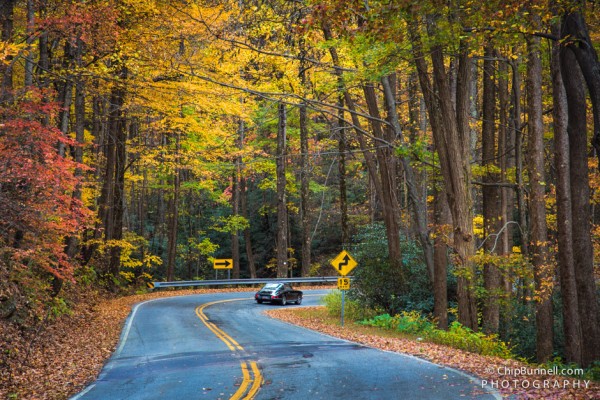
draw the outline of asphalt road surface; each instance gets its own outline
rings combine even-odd
[[[374,349],[314,332],[270,318],[262,313],[279,305],[256,304],[250,293],[219,294],[184,296],[152,300],[136,305],[124,326],[118,348],[104,367],[98,379],[70,400],[112,399],[172,399],[176,400],[199,399],[300,399],[304,400],[321,399],[463,399],[468,398],[487,399],[500,398],[497,394],[482,389],[480,381],[463,373],[412,357]],[[326,291],[305,291],[303,305],[315,305]]]

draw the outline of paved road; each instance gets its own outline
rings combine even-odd
[[[416,358],[373,349],[290,325],[263,315],[263,311],[275,306],[255,303],[248,293],[232,293],[175,297],[148,301],[135,307],[124,328],[119,346],[102,371],[98,379],[71,400],[110,399],[258,399],[311,399],[463,399],[467,398],[490,399],[496,397],[480,388],[480,381],[451,369],[438,366]],[[305,292],[303,305],[317,304],[323,291]]]

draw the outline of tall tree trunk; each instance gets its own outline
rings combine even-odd
[[[458,319],[460,323],[474,330],[478,329],[476,300],[473,287],[475,274],[472,258],[474,254],[474,242],[473,238],[470,160],[470,152],[468,128],[468,121],[470,82],[469,76],[470,68],[470,60],[465,49],[461,52],[459,60],[456,105],[455,111],[445,68],[442,48],[438,45],[432,46],[430,52],[433,68],[434,86],[430,81],[418,27],[412,22],[409,31],[413,45],[413,53],[422,90],[430,118],[435,143],[445,184],[445,189],[453,219],[454,237],[455,265],[458,277]],[[435,21],[429,21],[429,29],[435,29]]]
[[[338,165],[339,185],[340,217],[341,243],[343,248],[347,248],[350,241],[348,218],[347,191],[346,176],[346,154],[348,148],[346,130],[346,124],[344,118],[344,112],[343,107],[344,103],[342,94],[338,101],[338,120],[336,126],[338,130],[338,144],[339,158]]]
[[[252,248],[252,241],[250,229],[246,228],[243,233],[247,258],[249,274],[250,274],[250,278],[257,278],[256,267],[254,254]],[[247,200],[248,195],[246,181],[246,179],[243,175],[240,179],[241,205],[241,213],[244,218],[249,219]]]
[[[252,239],[250,229],[248,226],[243,232],[245,247],[250,278],[256,278],[256,270],[255,259],[252,247]],[[240,202],[241,214],[245,219],[249,221],[248,204],[248,196],[246,179],[242,170],[240,168],[239,179]],[[243,120],[240,120],[239,127],[239,143],[240,149],[243,149],[245,141],[245,124]]]
[[[372,118],[371,123],[374,138],[381,138],[381,143],[375,142],[377,165],[379,174],[380,190],[378,194],[383,206],[382,211],[388,244],[389,258],[390,262],[394,269],[400,276],[403,274],[402,267],[402,256],[400,244],[400,227],[399,223],[400,209],[395,193],[395,183],[394,174],[396,161],[393,156],[391,145],[393,139],[390,134],[385,135],[385,130],[382,126],[375,88],[372,84],[363,85],[363,90],[369,113]],[[395,104],[395,98],[392,104]]]
[[[111,102],[109,116],[109,139],[114,150],[113,157],[114,166],[110,167],[107,166],[107,170],[113,170],[114,176],[111,180],[113,186],[110,191],[112,196],[108,198],[110,220],[106,229],[107,239],[111,239],[117,241],[121,240],[123,236],[124,190],[125,171],[126,161],[126,126],[123,108],[125,95],[124,82],[127,77],[127,69],[123,66],[118,76],[120,80],[119,84],[114,87],[111,97]],[[121,251],[119,246],[115,246],[111,248],[108,271],[113,277],[117,277],[120,269],[120,259]]]
[[[591,225],[590,194],[587,155],[587,134],[585,94],[582,89],[582,82],[571,58],[575,56],[588,88],[592,103],[594,118],[594,135],[592,143],[596,150],[596,154],[600,159],[600,65],[597,55],[589,37],[584,19],[580,13],[575,12],[564,16],[561,37],[566,40],[561,56],[563,78],[566,89],[568,105],[568,129],[570,152],[570,172],[572,211],[573,223],[572,227],[575,274],[577,285],[578,304],[582,329],[582,365],[587,366],[594,361],[600,359],[600,307],[598,300],[594,270],[593,250],[590,233]]]
[[[286,108],[285,104],[280,103],[278,107],[278,115],[277,152],[276,168],[277,188],[277,278],[283,278],[288,276],[288,252],[287,248],[288,242],[288,226],[285,171],[286,167],[286,143],[287,121]]]
[[[556,176],[556,191],[558,246],[557,254],[560,280],[560,289],[562,300],[563,328],[565,340],[565,360],[570,363],[582,364],[582,348],[581,325],[577,296],[572,236],[572,210],[570,172],[569,141],[567,128],[568,124],[568,106],[566,92],[561,73],[560,43],[553,44],[551,66],[553,90],[553,110],[554,144]],[[571,89],[577,93],[582,91],[582,79],[577,68],[573,55],[565,55],[564,62],[571,64],[570,73],[575,79],[569,79]],[[558,27],[554,26],[552,32],[560,36]]]
[[[312,245],[311,240],[310,217],[310,203],[309,180],[309,175],[310,167],[309,163],[308,128],[307,106],[304,102],[299,108],[300,142],[301,159],[300,160],[300,179],[301,183],[300,194],[300,214],[301,218],[302,240],[301,250],[302,254],[301,276],[308,276],[310,271],[311,261],[311,249]]]
[[[526,257],[529,253],[528,247],[529,241],[529,236],[525,202],[523,176],[523,140],[521,114],[522,113],[521,104],[522,93],[521,92],[521,76],[519,70],[520,65],[516,60],[510,63],[512,74],[512,84],[510,114],[510,125],[513,130],[514,144],[515,165],[516,191],[517,203],[521,236],[521,244],[522,254]]]
[[[529,226],[527,218],[527,210],[525,198],[525,187],[523,179],[524,172],[523,161],[523,137],[521,117],[522,110],[521,103],[521,77],[519,69],[520,63],[517,61],[510,62],[512,73],[512,85],[510,115],[510,124],[514,134],[514,142],[516,190],[516,196],[518,212],[518,218],[520,237],[521,253],[526,259],[529,255]],[[526,278],[518,278],[517,298],[524,303],[529,295],[528,290],[529,282],[526,282]]]
[[[496,63],[493,59],[495,53],[492,45],[488,43],[485,47],[483,67],[483,106],[482,115],[483,119],[482,132],[482,159],[481,164],[484,171],[482,194],[485,242],[483,247],[487,253],[497,253],[495,235],[499,235],[500,199],[498,186],[494,185],[498,179],[496,171],[498,166],[496,159],[496,83],[494,78],[496,67]],[[499,304],[500,274],[497,266],[492,263],[486,263],[483,268],[484,287],[486,291],[486,296],[484,300],[482,328],[485,333],[498,333],[500,310]]]
[[[242,159],[240,155],[235,158],[235,170],[232,179],[232,215],[236,216],[240,215],[241,190],[240,185]],[[234,279],[240,279],[240,242],[239,231],[237,230],[231,234],[231,251],[233,263],[232,275]],[[241,152],[243,136],[243,122],[240,121],[238,128],[238,136],[237,140],[238,144],[238,148]]]
[[[83,165],[83,148],[85,140],[85,87],[82,75],[78,74],[75,78],[75,102],[74,106],[75,116],[75,134],[76,146],[72,147],[71,155],[74,161]],[[78,236],[72,236],[67,239],[66,254],[71,258],[75,257],[78,245]],[[73,203],[80,203],[82,196],[81,183],[78,183],[72,195]],[[78,67],[82,67],[82,49],[83,43],[78,39],[78,46],[76,50],[76,60]],[[83,172],[81,168],[76,168],[74,175],[78,178],[83,177]]]
[[[509,170],[514,169],[514,129],[511,129],[509,114],[510,100],[508,82],[508,64],[502,60],[499,64],[498,91],[499,113],[497,157],[500,167],[500,182],[507,182]],[[506,187],[502,186],[500,190],[501,223],[503,230],[500,235],[499,242],[499,254],[507,255],[512,252],[512,230],[513,224],[508,224],[513,220],[514,200],[514,188]],[[509,273],[507,270],[502,277],[503,285],[506,296],[510,295],[511,287]]]
[[[448,242],[451,238],[446,237],[446,232],[451,235],[451,229],[447,229],[452,225],[451,214],[448,205],[446,195],[435,185],[434,202],[434,223],[437,230],[434,241],[434,272],[433,276],[434,300],[434,315],[439,329],[448,329],[448,306],[447,283],[448,251]]]
[[[544,362],[550,359],[553,349],[553,337],[552,330],[553,322],[551,296],[552,292],[552,272],[548,257],[547,232],[545,204],[545,189],[544,146],[543,136],[544,132],[542,109],[542,70],[540,44],[540,38],[529,37],[528,42],[527,85],[527,108],[529,137],[528,142],[528,172],[530,191],[529,203],[530,207],[531,234],[530,249],[532,264],[534,268],[536,324],[537,335],[536,346],[537,362]]]
[[[514,156],[515,152],[514,145],[514,118],[511,118],[511,98],[509,88],[509,63],[502,60],[499,64],[498,95],[499,109],[498,144],[498,160],[500,164],[500,182],[506,182],[511,180],[515,165]],[[515,201],[515,188],[500,187],[501,220],[502,230],[499,240],[499,252],[507,258],[512,252],[513,240]],[[513,271],[504,268],[501,272],[501,283],[503,290],[503,300],[500,311],[502,334],[510,331],[513,313],[511,309],[513,292]]]
[[[72,75],[68,74],[64,81],[59,84],[60,89],[58,95],[58,100],[61,105],[61,109],[59,113],[59,128],[65,137],[68,134],[71,111],[71,107],[73,96],[73,79]],[[64,47],[64,54],[62,65],[63,71],[69,71],[73,66],[73,61],[75,58],[75,51],[74,46],[72,46],[69,40],[66,40]],[[65,156],[68,147],[63,143],[61,141],[58,145],[58,151],[61,156]]]
[[[35,38],[34,34],[35,26],[35,6],[33,0],[27,0],[27,27],[26,29],[27,37],[26,41],[27,45],[27,53],[25,57],[25,74],[24,85],[28,87],[33,85],[33,77],[34,67],[33,54],[34,54],[32,46]]]
[[[434,266],[433,256],[434,252],[427,224],[427,209],[426,198],[420,194],[417,177],[408,157],[404,156],[399,156],[404,174],[406,187],[409,200],[409,206],[412,211],[415,226],[418,239],[423,251],[423,255],[430,281],[433,282]],[[384,95],[388,121],[393,132],[394,139],[403,144],[403,135],[396,107],[396,100],[395,89],[391,82],[394,81],[390,76],[386,76],[381,79]]]
[[[167,281],[174,281],[175,273],[177,250],[177,244],[179,211],[180,183],[179,154],[180,140],[180,133],[175,133],[175,164],[172,179],[172,187],[173,191],[169,202],[168,221],[168,227],[167,238],[168,242],[167,249],[167,266],[166,275]]]
[[[2,42],[11,42],[13,33],[14,21],[14,7],[16,3],[16,0],[3,0],[0,4],[0,10],[1,38]],[[0,63],[0,78],[1,82],[0,95],[0,103],[8,100],[12,97],[13,83],[13,76],[12,57],[6,60],[9,63]]]
[[[398,221],[399,209],[394,194],[395,182],[390,178],[388,163],[391,159],[391,148],[382,149],[378,147],[382,144],[377,144],[376,157],[372,153],[370,147],[364,137],[365,132],[361,125],[355,104],[346,87],[341,70],[337,68],[340,64],[339,56],[335,47],[330,47],[329,49],[335,69],[335,73],[338,80],[338,86],[343,93],[344,101],[351,115],[352,123],[357,135],[357,139],[364,157],[372,186],[378,200],[382,202],[382,212],[387,235],[390,264],[397,267],[398,274],[402,274],[401,264],[402,260],[399,236],[399,226]],[[372,85],[364,85],[363,89],[371,117],[372,126],[374,131],[372,135],[378,138],[383,138],[376,96]],[[322,27],[325,39],[329,40],[333,38],[330,28],[324,23]]]

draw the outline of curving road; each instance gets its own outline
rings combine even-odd
[[[138,304],[133,310],[125,325],[118,348],[103,369],[98,379],[70,400],[111,399],[303,399],[463,399],[467,398],[490,399],[500,397],[481,389],[480,381],[454,370],[436,365],[416,358],[378,350],[334,338],[272,319],[261,312],[275,306],[256,304],[248,292],[174,297],[154,300]],[[306,291],[303,305],[314,305],[326,291]]]

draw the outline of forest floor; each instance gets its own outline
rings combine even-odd
[[[78,392],[95,379],[104,364],[116,347],[123,324],[134,304],[153,298],[191,294],[211,293],[231,290],[200,289],[190,290],[166,291],[114,298],[90,292],[70,298],[72,313],[45,322],[38,327],[25,332],[11,325],[0,323],[0,343],[2,350],[0,357],[0,399],[65,399]],[[292,324],[298,325],[330,335],[376,348],[413,355],[440,364],[464,371],[477,377],[477,384],[496,387],[502,395],[522,399],[600,399],[600,383],[550,375],[528,374],[520,376],[508,376],[507,371],[520,371],[524,368],[531,370],[532,366],[518,361],[482,356],[448,347],[399,336],[393,333],[349,323],[341,328],[338,318],[329,316],[322,306],[269,310],[268,315]],[[236,290],[252,292],[257,289],[249,288]]]

